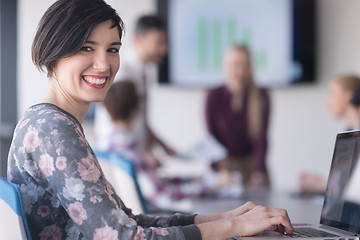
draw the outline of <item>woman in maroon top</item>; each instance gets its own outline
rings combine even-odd
[[[224,58],[223,66],[226,76],[226,80],[224,85],[210,90],[207,97],[206,106],[206,118],[208,130],[220,143],[224,145],[228,152],[228,157],[217,164],[217,167],[222,170],[237,170],[242,173],[244,184],[254,186],[265,186],[269,184],[265,160],[267,149],[267,135],[269,116],[269,98],[267,92],[263,89],[258,88],[253,81],[249,52],[247,48],[243,46],[234,46],[228,50]]]

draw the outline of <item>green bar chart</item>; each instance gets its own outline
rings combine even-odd
[[[197,48],[197,66],[199,70],[214,69],[221,69],[221,65],[224,52],[231,46],[238,44],[248,46],[251,50],[252,40],[252,33],[250,28],[240,28],[236,20],[232,18],[225,20],[208,20],[205,18],[200,18],[197,23],[197,32],[196,36]],[[260,71],[266,68],[267,60],[266,51],[261,51],[252,52],[254,68]]]

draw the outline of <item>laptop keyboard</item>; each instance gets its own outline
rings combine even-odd
[[[294,238],[298,238],[315,237],[340,237],[338,236],[333,234],[317,229],[307,227],[304,227],[300,228],[294,228],[294,230],[292,236]]]

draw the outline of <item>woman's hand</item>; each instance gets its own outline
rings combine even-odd
[[[243,205],[233,210],[217,214],[201,215],[197,215],[194,222],[198,225],[204,239],[223,239],[240,236],[251,236],[268,229],[276,230],[282,233],[292,234],[293,230],[291,223],[286,210],[273,208],[269,208],[250,202],[248,202]]]
[[[235,227],[237,236],[241,236],[243,237],[248,236],[252,236],[268,229],[276,230],[282,233],[292,234],[293,230],[291,223],[286,210],[283,209],[269,208],[259,205],[243,214],[231,219]]]
[[[240,216],[249,211],[253,209],[258,206],[254,203],[250,201],[246,203],[237,208],[234,209],[223,213],[221,218],[224,219],[231,219],[235,217]]]
[[[321,193],[325,192],[327,183],[327,180],[322,178],[322,177],[309,173],[302,173],[299,178],[299,188],[301,192],[310,193]]]

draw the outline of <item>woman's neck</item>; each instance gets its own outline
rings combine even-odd
[[[50,103],[53,104],[66,111],[73,115],[80,123],[82,123],[89,109],[90,105],[90,103],[82,103],[72,98],[62,91],[57,82],[55,79],[51,78],[49,83],[48,88],[42,100],[42,102],[46,103]]]
[[[234,112],[238,112],[242,110],[243,106],[244,98],[244,87],[239,87],[235,88],[231,87],[228,83],[227,88],[230,93],[231,99],[230,101],[231,107],[231,108]]]

